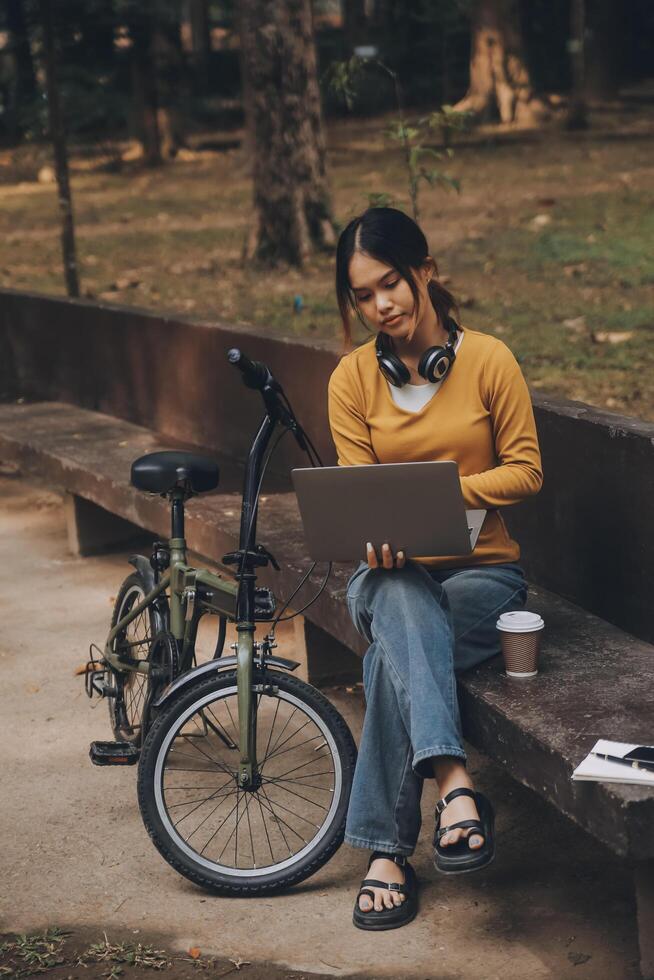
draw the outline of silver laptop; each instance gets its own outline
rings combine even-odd
[[[401,550],[407,558],[433,556],[456,556],[470,554],[475,547],[487,510],[466,510],[460,487],[457,462],[451,461],[428,461],[424,462],[300,468],[292,469],[292,478],[297,497],[309,554],[313,560],[346,561],[366,558],[366,543],[371,540],[380,556],[381,545],[388,541],[394,554]]]

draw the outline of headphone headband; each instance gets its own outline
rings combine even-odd
[[[456,340],[458,326],[452,317],[448,315],[445,324],[448,334],[448,339],[444,346],[433,346],[424,351],[420,358],[418,369],[419,374],[431,383],[435,383],[445,378],[456,358],[454,347]],[[381,330],[377,336],[375,347],[378,366],[386,380],[396,387],[403,387],[410,379],[410,371],[398,356],[394,353],[391,338]]]

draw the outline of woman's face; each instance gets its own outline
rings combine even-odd
[[[362,252],[356,251],[349,262],[349,274],[351,286],[360,312],[375,329],[397,339],[410,340],[417,326],[414,314],[414,299],[409,285],[393,267]],[[425,302],[429,305],[426,282],[429,274],[429,263],[416,272],[415,279],[421,298],[421,308],[425,310]]]

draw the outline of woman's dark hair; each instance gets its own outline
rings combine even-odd
[[[369,329],[358,308],[349,277],[349,263],[355,251],[364,252],[373,258],[394,268],[410,287],[416,306],[416,313],[419,314],[419,291],[412,272],[423,264],[429,254],[428,244],[424,234],[416,222],[400,210],[386,207],[377,207],[368,209],[349,223],[339,237],[336,253],[336,288],[338,305],[341,315],[346,346],[352,347],[350,315],[354,310],[365,328]],[[453,295],[437,279],[438,269],[435,277],[428,284],[429,297],[442,325],[444,325],[450,312],[457,309]]]

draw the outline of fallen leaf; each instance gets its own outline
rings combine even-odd
[[[191,947],[188,951],[190,957],[195,960],[200,958],[201,954],[200,948],[196,947]]]
[[[548,214],[541,213],[535,216],[531,220],[528,227],[532,230],[538,231],[552,222],[552,217]]]
[[[84,664],[74,669],[74,675],[82,675],[86,673],[86,664]]]
[[[563,326],[577,333],[585,333],[587,330],[587,326],[585,316],[581,316],[563,320]]]
[[[563,270],[566,277],[570,278],[579,276],[588,271],[588,267],[587,263],[582,262],[564,266]]]
[[[633,337],[633,331],[616,332],[608,331],[593,332],[593,339],[595,342],[602,343],[618,344],[627,341]]]
[[[568,952],[568,958],[571,963],[576,966],[584,963],[591,959],[591,954],[587,954],[574,952]]]

